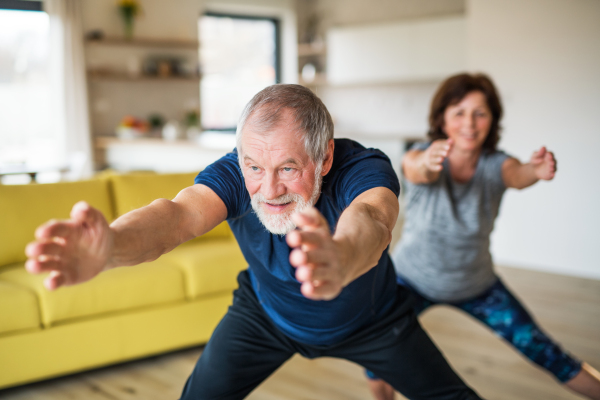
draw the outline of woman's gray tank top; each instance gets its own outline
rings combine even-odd
[[[506,188],[502,179],[502,165],[508,155],[502,151],[488,152],[484,150],[481,155],[474,175],[468,183],[460,184],[450,179],[448,159],[443,162],[443,169],[438,180],[434,183],[418,185],[405,181],[405,222],[401,239],[393,252],[392,257],[398,275],[425,297],[438,301],[455,302],[474,297],[493,285],[497,278],[493,270],[492,258],[489,250],[491,233],[498,213],[501,200]],[[425,150],[430,143],[417,143],[412,149]]]

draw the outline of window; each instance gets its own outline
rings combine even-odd
[[[0,166],[23,165],[31,166],[50,163],[52,158],[56,156],[56,133],[51,127],[50,80],[48,68],[49,60],[49,16],[41,10],[41,1],[0,0]]]
[[[245,105],[257,92],[267,86],[280,82],[279,23],[277,19],[269,18],[207,13],[199,20],[200,48],[200,56],[202,68],[202,77],[200,85],[201,101],[201,119],[203,130],[235,131],[236,125]]]

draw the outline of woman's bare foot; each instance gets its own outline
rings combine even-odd
[[[599,372],[588,364],[584,362],[580,371],[577,375],[564,384],[570,389],[582,395],[594,400],[600,400],[600,372]]]

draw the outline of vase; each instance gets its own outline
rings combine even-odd
[[[130,40],[133,38],[134,30],[134,22],[133,18],[124,18],[124,34],[126,39]]]
[[[134,31],[134,20],[136,11],[133,7],[129,6],[120,6],[120,12],[123,20],[124,26],[124,34],[126,39],[132,39]]]

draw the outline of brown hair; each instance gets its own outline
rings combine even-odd
[[[463,100],[466,95],[472,92],[481,92],[485,95],[488,107],[492,115],[492,121],[489,133],[482,147],[487,150],[494,151],[500,138],[500,121],[503,115],[503,111],[499,95],[491,79],[484,74],[470,74],[464,73],[449,77],[441,84],[435,95],[431,104],[429,119],[429,129],[428,136],[431,141],[448,138],[443,129],[444,125],[444,114],[447,107],[458,103]]]

